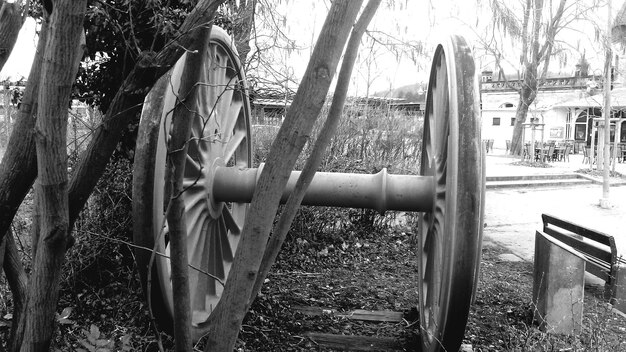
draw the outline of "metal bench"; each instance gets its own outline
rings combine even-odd
[[[615,242],[613,237],[598,231],[593,230],[547,214],[542,214],[543,228],[543,232],[572,247],[582,255],[588,265],[586,265],[586,271],[605,281],[605,298],[610,299],[612,304],[616,296],[616,276],[618,268],[618,260]]]

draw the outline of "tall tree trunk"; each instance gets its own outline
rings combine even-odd
[[[13,315],[10,339],[7,345],[11,346],[10,351],[19,351],[19,345],[12,344],[16,341],[16,336],[23,312],[26,299],[28,280],[27,276],[21,262],[21,257],[18,251],[13,235],[10,230],[5,238],[6,246],[4,257],[3,266],[6,276],[6,278],[11,290],[13,299]]]
[[[48,30],[48,22],[46,18],[43,23],[40,33],[36,52],[14,127],[6,150],[0,165],[0,238],[4,235],[11,237],[10,225],[22,201],[30,189],[37,174],[37,168],[36,149],[34,137],[34,130],[37,112],[37,96],[39,89],[39,81]],[[18,350],[21,337],[23,324],[19,324],[23,314],[23,304],[19,305],[14,305],[12,333],[12,351]],[[25,278],[20,260],[13,260],[5,257],[4,268],[7,278],[11,283],[11,278]],[[14,302],[24,302],[26,290],[20,290],[16,288],[22,287],[18,284],[10,284]],[[15,245],[12,238],[7,241],[7,252],[0,255],[12,256]],[[16,334],[19,338],[15,338]]]
[[[37,168],[35,151],[34,132],[37,110],[37,98],[44,48],[48,30],[47,21],[44,21],[40,33],[36,52],[20,106],[12,133],[0,166],[0,238],[6,233],[20,204],[32,185],[37,174]]]
[[[9,3],[4,0],[0,0],[0,72],[8,59],[12,51],[17,40],[18,35],[23,23],[22,9],[22,5],[21,1],[17,2]]]
[[[50,18],[50,34],[46,41],[40,88],[38,96],[39,106],[35,131],[36,137],[38,176],[35,192],[36,203],[41,213],[39,246],[34,260],[27,299],[23,341],[20,351],[48,351],[54,327],[54,316],[56,307],[61,269],[68,239],[69,220],[68,215],[66,139],[68,110],[67,105],[80,60],[79,47],[87,0],[60,0],[52,3]]]
[[[257,0],[246,0],[244,1],[240,1],[237,11],[233,26],[233,33],[235,44],[240,60],[241,64],[245,66],[248,54],[250,51],[250,46],[249,44],[251,31],[254,26],[254,16]]]
[[[516,112],[515,123],[511,143],[510,155],[521,155],[523,147],[523,139],[524,125],[530,107],[536,97],[536,91],[537,81],[536,79],[528,78],[529,79],[524,79],[523,86],[521,90],[520,97]]]
[[[211,326],[205,351],[232,351],[243,319],[250,305],[251,292],[258,274],[261,261],[282,193],[297,158],[305,144],[309,139],[313,125],[323,105],[332,79],[352,25],[363,1],[337,1],[332,4],[304,76],[284,122],[270,150],[269,156],[256,187],[230,273],[221,299],[211,315]]]
[[[199,102],[197,98],[199,85],[211,83],[206,81],[198,82],[199,77],[207,77],[201,73],[206,67],[203,63],[210,59],[207,51],[210,38],[210,27],[204,30],[202,35],[187,55],[182,75],[181,84],[178,93],[179,99],[174,110],[171,136],[168,146],[168,168],[169,180],[172,190],[167,218],[169,230],[171,274],[174,305],[174,332],[176,351],[185,352],[192,350],[191,317],[191,307],[187,245],[187,233],[185,213],[185,203],[182,194],[184,190],[183,182],[188,148],[191,132],[192,122],[198,117],[196,112],[201,110],[195,105]]]

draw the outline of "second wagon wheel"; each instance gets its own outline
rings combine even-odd
[[[187,233],[193,334],[196,340],[208,331],[206,321],[219,300],[232,263],[247,209],[247,205],[234,203],[215,203],[210,192],[212,175],[216,166],[232,166],[251,167],[250,110],[244,74],[232,41],[222,29],[213,26],[203,75],[197,78],[199,89],[199,98],[194,102],[184,104],[195,112],[185,169],[184,182],[185,221]],[[151,252],[143,249],[135,251],[144,292],[150,282],[149,302],[161,329],[172,331],[173,303],[169,259],[169,236],[165,213],[170,194],[166,174],[168,152],[166,143],[169,138],[172,122],[172,114],[176,104],[185,60],[184,55],[169,73],[160,79],[146,98],[140,124],[134,166],[134,179],[133,190],[134,242],[140,246],[152,248],[156,245],[157,256],[149,278],[148,268]]]
[[[433,210],[420,214],[419,227],[419,303],[422,351],[458,351],[463,338],[473,293],[477,280],[481,251],[484,187],[478,92],[474,63],[469,47],[462,37],[454,37],[437,48],[433,60],[427,95],[421,165],[421,174],[433,176],[435,184]]]

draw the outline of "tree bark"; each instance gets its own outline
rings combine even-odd
[[[264,281],[274,263],[308,187],[321,163],[326,149],[334,135],[342,114],[353,69],[357,56],[362,36],[380,4],[381,0],[370,0],[366,6],[352,30],[344,55],[328,116],[321,129],[312,151],[305,165],[292,193],[286,203],[270,238],[260,266],[259,274],[255,282],[250,299],[252,303],[260,291]]]
[[[254,26],[254,14],[257,0],[244,0],[246,1],[241,1],[236,10],[236,17],[233,24],[233,34],[237,51],[242,65],[246,66],[248,53],[250,52],[250,46],[249,44],[251,31]]]
[[[563,17],[565,9],[565,0],[560,0],[559,6],[547,26],[544,44],[540,45],[539,38],[542,27],[541,23],[543,16],[543,8],[544,4],[543,0],[526,0],[522,25],[522,53],[520,57],[520,61],[524,68],[522,82],[522,87],[519,91],[520,97],[516,112],[515,123],[511,140],[511,144],[510,155],[521,155],[523,147],[523,135],[524,125],[530,107],[536,98],[540,83],[544,80],[552,53],[554,40],[561,28],[561,20]],[[544,66],[541,77],[539,76],[538,67],[543,60]],[[529,20],[532,12],[533,18],[532,25],[529,31]]]
[[[16,336],[20,322],[24,312],[24,307],[26,299],[28,279],[20,258],[14,238],[10,230],[5,238],[6,244],[6,250],[4,254],[4,259],[3,266],[7,280],[11,290],[13,299],[13,316],[11,330],[10,340],[11,351],[19,351],[19,345],[13,344],[17,341]]]
[[[0,166],[0,211],[0,236],[11,237],[10,230],[11,223],[22,201],[32,186],[37,174],[37,168],[36,149],[34,137],[34,130],[38,106],[37,101],[43,57],[49,29],[47,16],[45,17],[41,28],[37,48],[14,128]],[[12,330],[11,335],[12,351],[18,351],[23,332],[24,303],[26,299],[26,289],[21,289],[21,279],[23,279],[23,285],[27,285],[27,279],[22,267],[14,244],[12,237],[7,243],[7,252],[0,254],[10,256],[4,260],[4,270],[11,287],[14,302],[23,302],[14,306]],[[11,278],[18,280],[15,284],[11,284]]]
[[[0,0],[0,72],[10,55],[17,40],[18,35],[24,20],[22,14],[22,5],[21,1],[17,2],[9,3],[4,0]]]
[[[272,145],[268,159],[257,184],[231,270],[221,299],[211,315],[211,323],[205,351],[232,351],[243,319],[250,305],[251,292],[258,275],[259,268],[282,193],[297,158],[305,144],[309,139],[313,125],[324,103],[326,95],[352,25],[360,8],[362,1],[333,2],[308,65],[306,71],[287,116]]]
[[[188,145],[190,139],[192,122],[196,117],[196,112],[202,110],[195,106],[198,102],[198,83],[210,83],[208,82],[198,82],[198,77],[203,77],[202,72],[205,68],[204,62],[211,59],[208,56],[208,45],[210,38],[210,27],[203,31],[203,34],[187,55],[178,94],[179,100],[174,108],[172,132],[168,147],[168,171],[172,192],[167,218],[169,231],[170,245],[170,260],[174,307],[174,332],[176,351],[183,352],[191,351],[193,343],[191,331],[191,312],[187,244],[187,234],[185,214],[185,203],[182,194],[184,190],[183,183]]]
[[[45,19],[40,32],[36,53],[29,75],[28,80],[13,130],[6,150],[0,165],[0,239],[7,232],[20,204],[30,189],[37,174],[37,166],[34,136],[34,132],[37,110],[37,97],[45,44],[47,39],[48,27]]]
[[[532,87],[532,80],[528,82],[524,79],[516,112],[515,123],[512,137],[510,155],[521,155],[523,144],[523,134],[524,128],[523,123],[525,123],[530,106],[536,97],[536,88]],[[536,87],[536,78],[535,80],[535,87]]]
[[[46,41],[40,88],[38,96],[39,106],[35,131],[36,135],[38,178],[35,192],[37,205],[42,215],[40,222],[40,238],[37,253],[34,260],[26,306],[24,334],[20,351],[48,351],[52,337],[61,269],[68,238],[69,221],[68,214],[66,137],[67,127],[67,104],[78,68],[79,56],[78,46],[80,41],[87,0],[62,0],[53,2],[50,17],[50,34]]]

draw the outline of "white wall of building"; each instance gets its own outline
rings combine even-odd
[[[539,123],[543,123],[543,141],[553,140],[560,141],[573,138],[573,121],[568,120],[569,109],[552,109],[556,103],[580,98],[587,93],[579,89],[564,89],[562,90],[550,90],[540,91],[528,114],[527,123],[531,117],[537,118]],[[519,94],[513,91],[501,92],[493,92],[487,91],[481,93],[482,111],[482,139],[494,139],[494,149],[506,149],[506,141],[511,139],[513,131],[511,120],[515,117],[517,106],[519,102]],[[541,128],[537,128],[535,134],[536,140],[542,140]],[[530,141],[531,128],[526,128],[525,135],[525,140]],[[499,126],[497,122],[496,118],[499,118]],[[575,121],[575,115],[571,118]],[[568,133],[568,124],[570,125]]]

